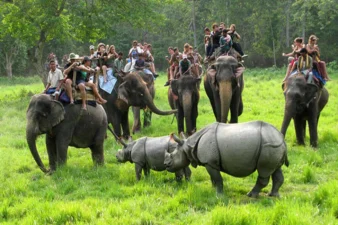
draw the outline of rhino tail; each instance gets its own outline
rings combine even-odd
[[[284,164],[288,167],[289,166],[289,162],[287,154],[286,153],[285,158]]]

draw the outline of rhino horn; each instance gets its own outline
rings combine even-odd
[[[170,135],[170,139],[172,139],[180,145],[183,145],[184,143],[184,141],[180,139],[173,133]]]

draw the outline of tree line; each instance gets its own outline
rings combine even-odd
[[[72,52],[82,55],[89,55],[89,45],[96,45],[100,42],[115,46],[117,50],[127,54],[133,40],[152,44],[156,67],[163,70],[168,66],[165,58],[169,46],[178,47],[181,51],[185,42],[198,48],[199,52],[204,56],[204,27],[211,27],[213,23],[224,22],[228,27],[232,24],[236,24],[236,29],[242,38],[240,42],[244,51],[249,57],[244,60],[247,67],[266,67],[286,65],[287,59],[281,56],[283,52],[290,52],[294,38],[303,37],[306,44],[311,34],[315,34],[319,39],[318,43],[321,51],[321,59],[327,62],[335,61],[338,47],[335,38],[338,34],[338,5],[336,1],[318,0],[282,0],[278,1],[258,0],[117,0],[110,1],[102,0],[3,0],[0,4],[0,76],[12,77],[14,75],[26,76],[39,74],[43,78],[46,73],[44,69],[44,64],[49,53],[54,52],[60,62],[63,55]]]

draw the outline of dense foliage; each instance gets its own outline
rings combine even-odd
[[[338,93],[336,89],[338,74],[329,68],[329,73],[332,79],[326,86],[331,95],[328,104],[321,114],[318,131],[319,137],[319,146],[316,152],[309,145],[309,134],[306,139],[307,146],[297,146],[292,122],[287,132],[286,139],[290,164],[289,168],[283,167],[285,182],[280,190],[281,198],[271,198],[266,195],[271,188],[271,180],[268,187],[264,188],[258,199],[250,199],[245,194],[253,187],[258,173],[244,178],[235,178],[223,173],[224,183],[224,196],[216,197],[215,191],[212,187],[208,173],[204,167],[192,168],[192,180],[189,182],[175,183],[173,173],[151,171],[150,177],[136,181],[133,164],[128,163],[122,164],[118,163],[115,157],[116,150],[120,148],[110,133],[105,143],[105,167],[94,168],[91,159],[90,149],[69,148],[67,165],[60,169],[52,176],[45,176],[36,165],[25,140],[25,112],[32,94],[41,92],[43,85],[35,78],[0,78],[0,165],[0,224],[204,224],[251,225],[273,224],[278,225],[337,224],[338,212],[338,167],[337,160],[338,124],[337,105]],[[245,88],[243,92],[244,111],[238,121],[265,120],[280,129],[283,119],[284,97],[280,86],[284,70],[269,69],[252,69],[245,72]],[[154,115],[152,125],[132,138],[136,139],[145,136],[159,136],[166,135],[177,130],[175,123],[171,123],[173,117]],[[215,121],[209,101],[202,85],[197,129]],[[155,103],[162,109],[168,109],[167,94],[167,87],[162,87],[166,77],[162,73],[155,83],[156,89]],[[45,137],[40,137],[37,141],[37,146],[43,161],[48,165],[48,157],[45,146]]]
[[[16,75],[43,74],[43,64],[49,52],[55,52],[60,61],[63,55],[75,52],[81,55],[88,54],[90,43],[95,45],[101,41],[110,45],[114,44],[118,49],[126,54],[134,39],[144,42],[152,43],[157,68],[164,69],[166,65],[164,57],[167,53],[167,46],[178,46],[181,50],[185,41],[197,46],[199,51],[204,53],[203,38],[203,28],[215,22],[225,22],[227,26],[234,23],[242,37],[241,43],[244,50],[249,57],[246,61],[246,66],[253,67],[281,66],[286,63],[286,59],[282,57],[280,53],[292,51],[290,47],[294,38],[299,36],[304,37],[306,42],[310,34],[315,34],[320,38],[319,43],[321,50],[322,59],[329,62],[334,61],[338,47],[335,38],[338,34],[338,4],[333,0],[286,0],[276,1],[254,0],[247,1],[243,0],[119,0],[112,1],[99,0],[10,0],[0,2],[0,75],[12,77],[12,73]]]

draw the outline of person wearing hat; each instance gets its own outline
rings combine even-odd
[[[72,93],[72,87],[73,81],[77,85],[81,92],[82,104],[82,109],[86,110],[86,93],[85,89],[86,77],[87,73],[92,73],[96,71],[94,69],[85,67],[78,62],[79,58],[79,56],[74,53],[70,53],[69,57],[69,61],[71,61],[65,66],[64,75],[66,76],[65,81],[66,92],[68,96],[70,99],[70,103],[72,104],[74,103],[74,99]],[[75,81],[73,79],[73,75],[75,71],[76,74]]]
[[[138,43],[135,39],[132,44],[132,48],[129,51],[128,57],[130,58],[131,64],[131,69],[133,69],[133,65],[134,67],[136,61],[139,57],[139,54],[142,54],[143,52],[139,45],[138,47]]]
[[[188,56],[186,54],[182,54],[182,59],[179,63],[179,76],[186,75],[191,75],[191,63],[188,59]]]
[[[94,45],[90,45],[89,50],[90,48],[90,59],[92,59],[91,66],[91,68],[96,69],[97,65],[97,61],[95,57],[95,49]]]
[[[97,50],[94,54],[94,55],[93,59],[97,59],[97,65],[96,70],[101,71],[104,78],[104,82],[107,82],[107,67],[106,62],[108,55],[106,51],[106,47],[104,43],[99,43],[97,47]]]

